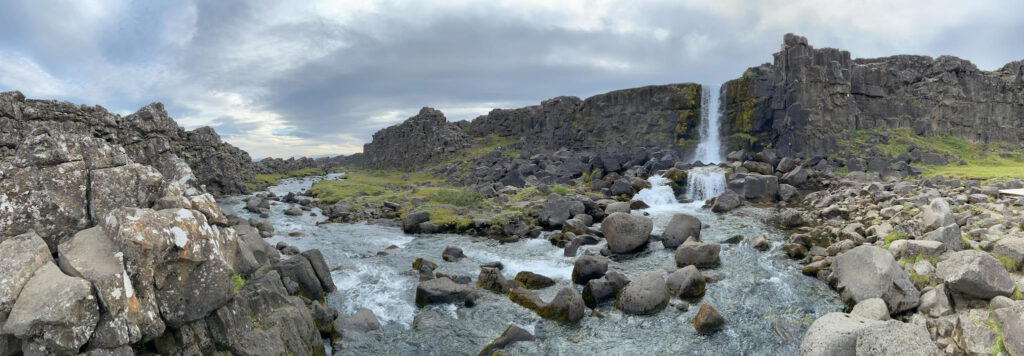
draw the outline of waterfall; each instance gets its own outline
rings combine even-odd
[[[716,197],[725,191],[726,187],[726,181],[724,171],[720,168],[716,166],[707,166],[703,167],[696,167],[689,170],[688,175],[687,189],[686,193],[689,198],[696,202],[701,202]]]
[[[646,188],[639,191],[634,197],[634,199],[642,201],[650,207],[655,207],[675,205],[678,203],[673,190],[670,186],[667,185],[668,179],[664,177],[655,175],[648,178],[648,182],[651,184],[651,188]]]
[[[724,160],[721,151],[721,145],[719,128],[719,118],[721,113],[719,109],[718,86],[713,87],[701,84],[702,94],[700,133],[701,140],[698,145],[695,154],[695,161],[699,161],[705,163],[718,163]]]

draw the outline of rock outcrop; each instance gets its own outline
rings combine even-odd
[[[457,125],[447,122],[443,113],[436,109],[425,107],[416,115],[410,118],[401,124],[382,129],[374,134],[371,142],[364,145],[364,164],[369,167],[380,169],[397,169],[410,171],[425,167],[428,163],[434,163],[448,157],[453,153],[461,149],[469,147],[471,143],[469,136],[462,131]]]
[[[0,93],[0,159],[6,160],[17,152],[22,144],[57,143],[60,133],[79,133],[89,138],[81,144],[91,147],[106,145],[121,147],[119,151],[106,153],[108,159],[83,162],[93,168],[109,168],[120,165],[127,158],[136,163],[152,166],[166,176],[168,172],[168,155],[174,155],[186,162],[201,185],[205,185],[207,191],[215,195],[247,193],[246,183],[253,180],[252,160],[247,153],[225,142],[209,126],[187,132],[173,121],[160,103],[151,104],[130,115],[124,116],[113,114],[98,105],[92,107],[51,100],[28,100],[19,92]],[[50,151],[57,155],[38,165],[48,167],[62,163],[82,161],[81,147],[61,147],[64,151]],[[36,148],[24,147],[29,151]]]
[[[775,148],[784,155],[809,157],[824,156],[839,150],[837,142],[856,130],[906,128],[922,136],[952,136],[975,142],[1002,141],[1016,143],[1024,139],[1024,84],[1021,76],[1022,62],[1013,62],[995,71],[982,71],[969,61],[950,56],[937,57],[902,55],[869,59],[852,59],[849,52],[831,48],[813,48],[804,37],[786,34],[780,52],[774,54],[774,62],[749,69],[740,77],[723,85],[725,113],[721,130],[729,148]]]

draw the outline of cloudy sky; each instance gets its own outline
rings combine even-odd
[[[805,35],[813,46],[848,49],[855,57],[874,57],[902,53],[961,56],[990,71],[1024,56],[1024,1],[816,1],[812,0],[542,1],[316,1],[241,1],[42,0],[36,1],[5,1],[0,16],[0,91],[19,90],[31,98],[55,98],[99,106],[126,115],[153,101],[164,102],[171,116],[188,129],[211,125],[227,140],[257,157],[358,153],[376,130],[402,121],[426,105],[441,109],[451,121],[471,118],[496,108],[520,107],[559,95],[588,96],[621,88],[678,82],[717,84],[740,75],[745,68],[769,61],[787,32]]]

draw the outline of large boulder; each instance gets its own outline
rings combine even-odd
[[[856,351],[858,339],[858,335],[861,330],[869,329],[882,325],[881,321],[862,318],[838,312],[833,312],[820,317],[812,323],[802,340],[799,349],[799,355],[804,356],[853,356],[857,355]]]
[[[929,205],[923,206],[920,213],[923,231],[930,231],[956,223],[952,210],[947,202],[942,198],[935,198],[930,200]]]
[[[437,278],[420,282],[416,288],[415,299],[416,305],[421,308],[431,304],[465,303],[475,292],[472,285],[458,284],[448,278]]]
[[[1024,265],[1024,238],[1014,237],[1007,237],[1009,238],[1004,238],[996,242],[992,250],[993,255],[999,256],[1010,259],[1018,268]]]
[[[541,307],[538,313],[543,317],[565,323],[576,323],[583,317],[586,309],[585,303],[579,292],[574,288],[567,287],[560,290],[556,295],[551,302]]]
[[[727,212],[739,207],[742,203],[742,196],[731,190],[726,190],[726,191],[717,197],[716,197],[712,206],[712,211],[718,213]]]
[[[608,262],[607,258],[600,256],[585,255],[576,259],[571,275],[573,283],[582,285],[593,279],[601,278],[604,275],[608,268]]]
[[[931,356],[940,354],[939,350],[930,337],[927,329],[922,325],[902,322],[894,320],[890,320],[879,325],[861,329],[857,334],[855,349],[857,355],[902,356]]]
[[[946,251],[958,251],[964,248],[963,247],[962,234],[960,228],[955,222],[935,229],[923,235],[921,239],[931,241],[940,241],[944,246]]]
[[[40,267],[22,290],[7,319],[3,331],[25,341],[23,348],[39,354],[74,354],[89,340],[99,320],[99,308],[90,283],[83,279],[64,275],[56,265],[51,262]]]
[[[478,287],[498,293],[506,293],[509,287],[509,283],[502,274],[500,269],[493,267],[481,267],[481,269],[477,282]]]
[[[521,285],[528,289],[540,289],[555,285],[557,283],[550,278],[542,275],[527,271],[521,271],[515,276],[514,280]]]
[[[868,299],[875,298],[880,298],[886,302],[890,313],[897,313],[915,308],[919,304],[920,294],[911,281],[907,272],[900,266],[889,252],[875,246],[863,245],[852,249],[836,257],[832,265],[833,271],[838,279],[837,288],[843,301],[851,306]]]
[[[661,242],[665,248],[676,248],[683,243],[689,238],[693,238],[699,241],[702,224],[700,220],[690,214],[674,214],[661,237]]]
[[[312,300],[318,300],[324,297],[326,292],[314,268],[308,259],[301,255],[297,255],[281,261],[274,265],[273,269],[279,273],[286,288],[290,294],[296,294]]]
[[[402,225],[404,233],[414,233],[419,231],[419,227],[421,223],[429,222],[430,216],[429,212],[423,211],[417,211],[405,214],[402,218]]]
[[[565,221],[578,214],[585,213],[585,207],[582,202],[567,197],[552,193],[545,202],[539,217],[539,221],[541,225],[551,228],[561,228]]]
[[[1011,296],[1016,286],[1012,277],[998,260],[986,252],[974,250],[964,250],[952,253],[937,265],[935,274],[937,278],[943,280],[950,293],[974,299],[988,300],[996,296]]]
[[[1007,352],[1011,355],[1024,355],[1024,302],[1016,302],[1010,307],[995,309],[993,315],[996,321],[1000,325],[1003,335],[1004,346]]]
[[[703,296],[706,288],[706,279],[696,266],[691,265],[676,270],[670,274],[667,279],[667,287],[670,294],[681,298],[695,298]]]
[[[718,266],[719,262],[720,245],[716,243],[702,243],[689,240],[677,248],[674,255],[676,264],[680,268],[692,265],[701,268],[709,268]]]
[[[774,201],[777,196],[779,185],[778,177],[770,175],[749,174],[744,178],[743,191],[743,197],[749,200],[762,201]]]
[[[598,305],[605,301],[614,299],[621,289],[630,282],[625,276],[618,272],[610,271],[600,278],[588,280],[585,285],[583,291],[583,298],[586,306],[590,308],[597,308]]]
[[[624,287],[619,295],[616,305],[617,308],[628,314],[641,315],[655,314],[663,309],[667,306],[669,298],[669,293],[665,281],[659,272],[647,272],[632,280]]]
[[[0,280],[0,316],[8,314],[24,287],[39,268],[53,261],[50,252],[45,242],[36,234],[32,232],[5,239],[0,243],[0,271],[3,271],[3,276]]]
[[[613,253],[630,253],[641,249],[647,245],[653,228],[653,222],[649,217],[638,216],[622,213],[613,213],[605,218],[601,225],[601,229],[606,238],[609,250]]]

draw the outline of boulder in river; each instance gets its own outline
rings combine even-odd
[[[589,280],[585,285],[583,292],[583,298],[587,307],[596,309],[598,305],[605,301],[614,299],[621,289],[630,282],[625,276],[618,272],[613,271],[609,271],[601,278]]]
[[[417,306],[422,308],[427,305],[431,304],[464,303],[473,298],[469,295],[476,293],[471,285],[458,284],[448,278],[437,278],[420,282],[416,290],[415,301]]]
[[[618,297],[616,307],[627,314],[642,315],[654,314],[662,310],[667,306],[669,299],[669,293],[665,281],[659,272],[647,272],[631,280],[622,290]]]
[[[692,265],[701,268],[709,268],[718,266],[719,260],[720,245],[716,243],[701,243],[690,240],[676,248],[675,258],[676,266],[681,268]]]
[[[653,229],[653,222],[650,218],[623,213],[613,213],[605,218],[602,223],[601,229],[605,236],[610,251],[617,254],[634,252],[645,247],[649,241],[651,232]]]
[[[600,278],[605,275],[608,268],[608,262],[607,258],[600,256],[585,255],[576,259],[571,276],[573,283],[582,285],[585,284],[590,280]]]
[[[516,275],[514,280],[528,289],[540,289],[555,285],[557,283],[550,278],[542,275],[527,271],[521,271]]]
[[[490,356],[506,346],[516,342],[521,342],[534,341],[535,337],[529,332],[511,323],[502,334],[484,347],[478,354],[478,356]]]
[[[701,221],[697,218],[691,215],[681,213],[673,215],[661,237],[661,241],[664,247],[673,249],[684,243],[688,239],[692,237],[695,240],[699,241],[702,225]]]
[[[461,259],[466,257],[464,254],[462,249],[454,246],[446,246],[442,252],[442,259],[447,262],[455,262]]]
[[[670,294],[681,298],[694,298],[703,296],[706,288],[706,281],[703,275],[696,266],[691,265],[676,270],[670,274],[667,279],[667,287]]]
[[[512,287],[508,294],[509,298],[514,302],[535,312],[542,317],[548,319],[566,323],[577,323],[584,315],[586,306],[581,295],[573,288],[568,287],[560,290],[550,303],[543,302],[537,294],[532,291],[519,287]]]
[[[493,267],[481,267],[481,271],[478,278],[477,283],[478,287],[498,293],[506,293],[509,287],[508,282],[502,274],[500,269]]]
[[[403,231],[407,233],[415,233],[419,231],[420,224],[426,222],[430,221],[430,216],[429,212],[423,211],[416,211],[405,214],[402,219],[402,223]]]
[[[909,275],[895,260],[889,252],[876,246],[862,245],[848,251],[836,257],[832,267],[838,281],[836,287],[843,301],[849,305],[854,305],[862,301],[873,298],[880,298],[884,300],[888,307],[890,314],[902,312],[917,307],[920,296],[919,292],[910,280]]]
[[[996,296],[1010,296],[1016,287],[1013,277],[1007,272],[1001,262],[984,251],[972,250],[964,250],[949,254],[946,259],[938,263],[936,270],[936,277],[943,280],[950,293],[974,299],[989,300]]]
[[[547,199],[540,214],[539,221],[541,225],[551,228],[561,228],[565,221],[578,214],[585,213],[585,208],[583,203],[564,196],[552,193]]]
[[[709,334],[722,329],[725,325],[725,320],[717,310],[707,303],[703,303],[693,319],[693,325],[697,332],[703,334]]]
[[[716,197],[712,206],[712,211],[718,213],[728,212],[738,207],[742,204],[742,196],[731,190],[726,190],[726,191],[717,197]]]

